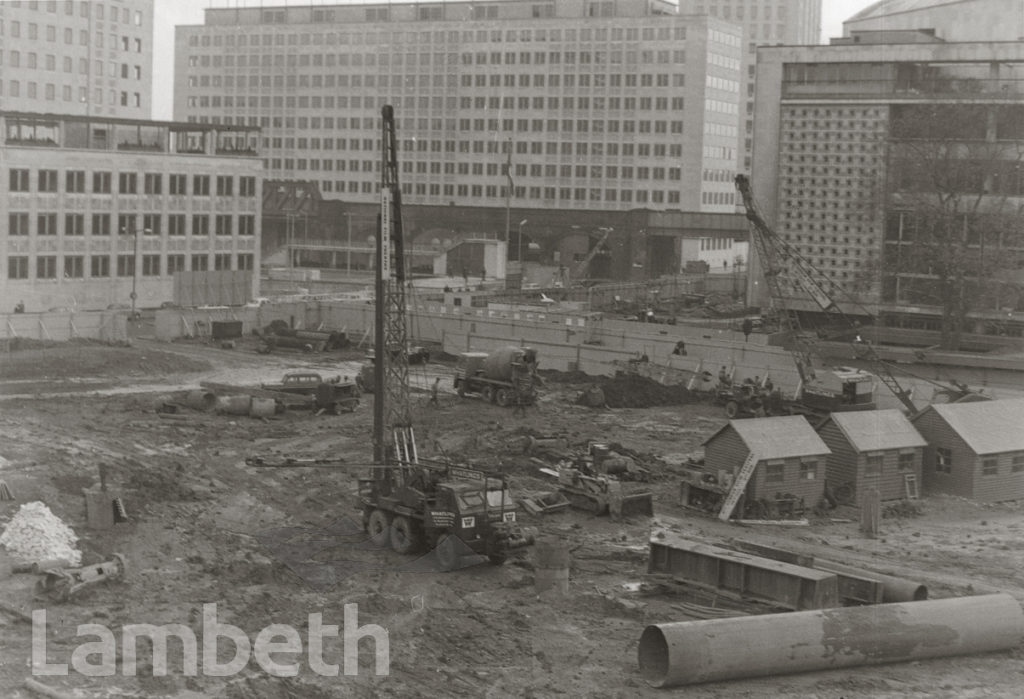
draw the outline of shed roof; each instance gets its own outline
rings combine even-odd
[[[903,413],[894,409],[884,410],[852,411],[833,413],[828,420],[835,423],[853,448],[858,452],[863,452],[916,447],[923,447],[928,444]]]
[[[936,412],[968,445],[977,454],[988,454],[1019,451],[1024,451],[1024,398],[942,404],[932,404],[913,418],[911,422],[916,422],[921,416],[931,411]]]
[[[830,450],[803,416],[781,416],[777,417],[754,418],[731,421],[703,443],[708,444],[724,431],[730,428],[734,429],[749,449],[758,454],[760,460],[831,454]]]

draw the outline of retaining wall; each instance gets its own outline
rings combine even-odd
[[[123,342],[127,340],[127,315],[123,312],[101,311],[83,311],[79,312],[0,314],[0,339],[24,338],[47,341],[65,341],[75,338],[91,339],[108,342]]]

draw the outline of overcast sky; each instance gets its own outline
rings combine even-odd
[[[203,24],[203,10],[210,7],[246,7],[323,4],[360,4],[359,0],[352,2],[347,0],[155,0],[154,33],[154,71],[153,118],[163,120],[172,118],[173,78],[174,26],[182,24]],[[828,38],[841,35],[843,21],[876,0],[823,0],[823,42],[827,42]]]

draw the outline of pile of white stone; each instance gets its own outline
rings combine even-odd
[[[25,503],[9,522],[0,537],[0,542],[13,557],[27,563],[59,558],[67,559],[72,566],[80,565],[82,553],[74,547],[79,537],[42,502]]]

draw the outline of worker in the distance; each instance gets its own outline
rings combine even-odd
[[[437,406],[439,405],[438,396],[439,389],[439,385],[441,380],[440,377],[436,377],[434,383],[432,384],[430,398],[428,403]]]

